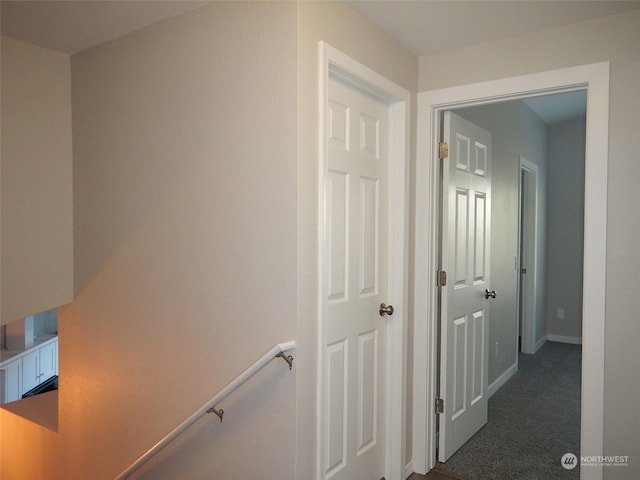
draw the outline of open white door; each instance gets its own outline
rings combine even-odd
[[[325,197],[326,201],[327,295],[326,301],[327,329],[325,361],[324,410],[324,479],[377,480],[385,476],[386,382],[387,319],[385,313],[380,313],[381,304],[387,302],[388,248],[387,212],[388,198],[388,105],[338,79],[330,77],[328,85],[327,138],[328,171]]]
[[[444,406],[439,421],[439,444],[438,459],[443,463],[487,422],[488,397],[487,392],[489,314],[489,299],[496,296],[489,283],[491,203],[491,134],[451,112],[444,112],[444,140],[449,146],[449,154],[443,154],[441,270],[447,272],[446,285],[441,288],[441,345],[440,396]]]

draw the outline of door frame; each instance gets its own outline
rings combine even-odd
[[[415,472],[426,473],[436,464],[436,445],[435,404],[437,373],[437,290],[436,283],[438,230],[438,182],[440,171],[437,152],[440,112],[450,109],[549,94],[583,90],[587,91],[587,114],[585,168],[584,278],[583,283],[583,336],[581,418],[581,455],[603,455],[604,407],[604,341],[605,319],[607,187],[609,112],[609,61],[423,92],[418,94],[418,120],[415,206],[415,264],[413,316],[414,326],[413,407],[413,461]],[[581,479],[586,480],[602,480],[602,466],[581,467]]]
[[[533,205],[528,205],[527,208],[533,208],[533,234],[531,235],[533,242],[533,262],[528,267],[531,272],[532,289],[528,294],[532,296],[531,306],[531,310],[528,316],[523,315],[522,330],[518,332],[522,339],[522,353],[534,354],[544,343],[544,339],[536,345],[535,335],[537,323],[537,306],[538,248],[538,235],[539,231],[538,227],[539,185],[539,177],[538,166],[519,155],[519,189],[518,228],[518,269],[522,268],[521,248],[522,234],[522,185],[521,181],[523,172],[527,172],[533,176],[534,193],[533,198]],[[523,292],[522,277],[521,272],[518,272],[518,311],[520,312]],[[524,318],[528,318],[529,320],[525,325]],[[518,344],[518,338],[516,338],[516,347]]]
[[[315,479],[320,480],[324,479],[324,397],[326,330],[327,325],[326,310],[326,236],[325,186],[327,178],[326,120],[329,77],[338,78],[364,93],[374,96],[389,106],[388,157],[388,246],[389,250],[387,287],[389,303],[394,306],[395,312],[387,321],[386,401],[385,478],[389,480],[404,480],[406,441],[406,376],[407,368],[406,351],[408,295],[405,286],[408,268],[408,185],[410,106],[411,93],[324,42],[320,40],[319,117],[320,140],[318,156],[319,160],[318,239],[319,250],[318,305],[318,335],[317,442],[318,450]]]

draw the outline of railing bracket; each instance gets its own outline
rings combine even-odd
[[[274,357],[278,358],[278,357],[283,359],[289,366],[289,369],[292,370],[293,363],[294,357],[291,355],[287,355],[282,352],[280,352]]]
[[[207,410],[207,413],[213,413],[220,418],[220,422],[222,422],[224,413],[224,410],[220,409],[216,409],[215,407],[212,407]]]

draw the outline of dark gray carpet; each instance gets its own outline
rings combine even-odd
[[[488,423],[444,464],[439,464],[439,469],[451,472],[472,480],[534,480],[579,479],[579,467],[568,471],[561,466],[560,459],[567,452],[575,453],[579,461],[580,433],[581,346],[552,342],[547,342],[535,355],[520,354],[518,372],[497,392],[489,400]]]

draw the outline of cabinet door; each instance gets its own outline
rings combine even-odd
[[[40,353],[39,378],[38,383],[43,382],[56,374],[57,352],[57,342],[53,342],[44,346],[39,349]]]
[[[22,394],[22,358],[5,365],[2,369],[2,396],[0,397],[1,403],[5,403],[14,401],[20,399]]]
[[[22,359],[23,363],[22,382],[22,394],[23,394],[35,387],[40,383],[39,368],[40,358],[39,360],[40,353],[38,349],[24,355]]]

